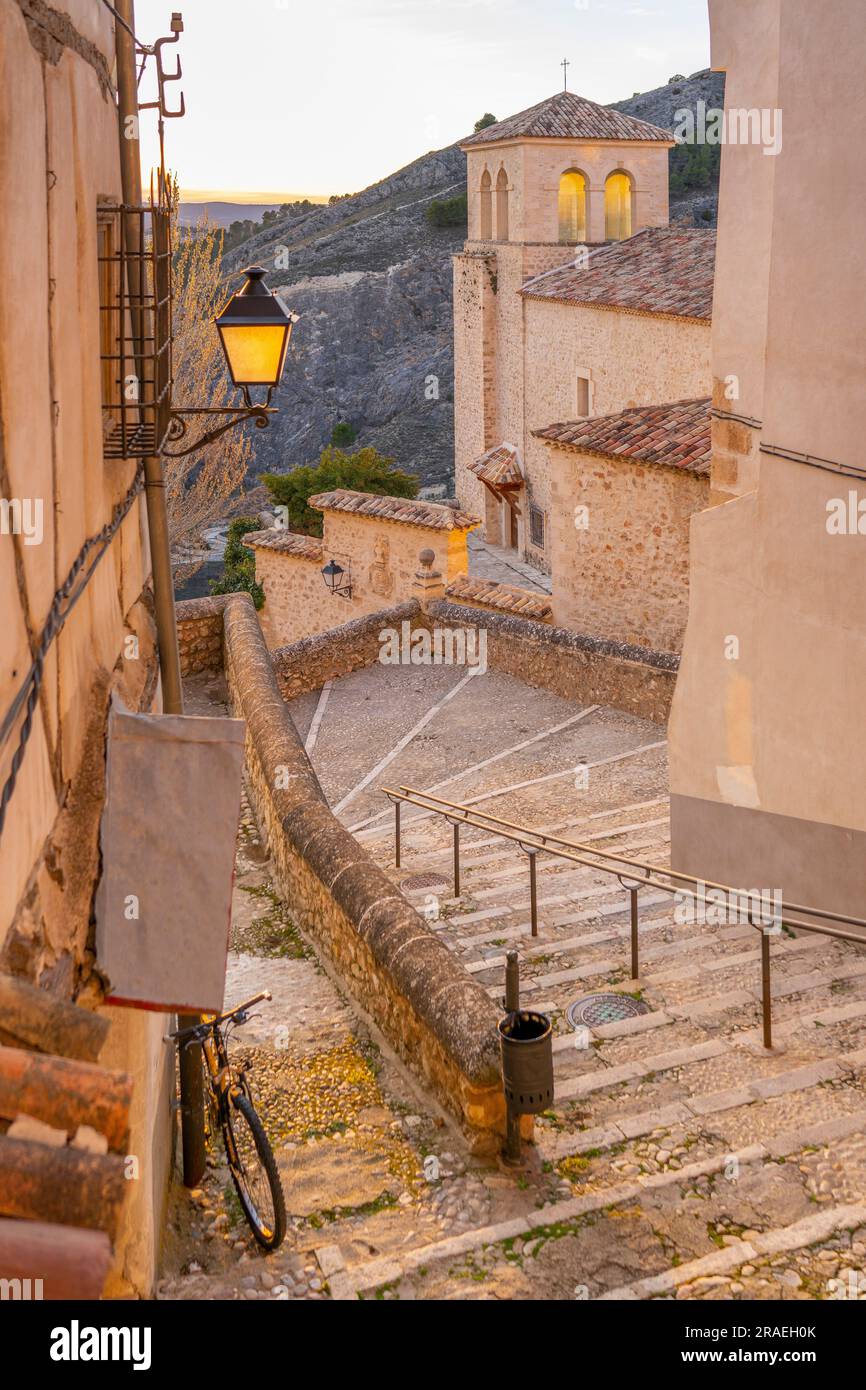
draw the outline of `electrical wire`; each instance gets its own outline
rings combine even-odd
[[[32,663],[0,726],[0,752],[5,746],[23,708],[24,714],[18,743],[12,758],[10,771],[0,794],[0,837],[3,832],[8,804],[13,794],[26,747],[32,731],[33,718],[44,676],[44,664],[48,651],[84,592],[99,563],[133,504],[144,488],[143,465],[139,465],[132,484],[122,500],[113,508],[111,520],[97,533],[84,543],[60,588],[56,591],[38,641]]]

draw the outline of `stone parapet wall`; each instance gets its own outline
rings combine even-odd
[[[247,731],[247,773],[250,796],[274,862],[278,886],[299,926],[319,944],[342,980],[408,1066],[426,1081],[440,1100],[461,1119],[477,1151],[494,1150],[504,1123],[504,1099],[500,1080],[496,1026],[498,1015],[485,990],[465,972],[382,870],[330,811],[289,713],[251,601],[247,595],[230,595],[225,606],[225,667],[233,713],[245,720]],[[346,650],[372,658],[377,625],[372,619],[352,624]],[[340,632],[327,634],[327,643],[340,645]]]
[[[290,645],[279,648],[272,653],[274,670],[283,698],[290,700],[308,691],[318,689],[328,680],[336,679],[373,664],[378,658],[381,647],[379,635],[384,628],[398,628],[403,621],[426,626],[418,601],[411,600],[394,607],[354,619],[337,628],[305,637]]]
[[[223,665],[223,613],[229,595],[221,595],[213,597],[179,601],[176,606],[176,615],[182,676],[222,670]]]
[[[511,615],[500,614],[438,599],[427,606],[428,621],[446,626],[465,627],[472,624],[486,632],[488,665],[518,678],[530,686],[541,687],[570,700],[608,705],[660,723],[667,722],[680,660],[677,656],[602,638],[593,637]]]

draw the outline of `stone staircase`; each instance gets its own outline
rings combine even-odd
[[[538,936],[529,936],[529,862],[518,846],[476,827],[461,830],[461,893],[453,897],[451,827],[442,817],[403,806],[401,868],[394,869],[393,812],[382,804],[381,785],[410,785],[528,826],[661,866],[668,862],[669,834],[663,735],[657,727],[611,710],[582,710],[522,686],[524,701],[537,697],[544,708],[524,710],[522,739],[488,720],[468,751],[460,746],[461,700],[478,700],[479,688],[460,693],[446,706],[449,728],[430,719],[339,814],[496,1001],[503,997],[505,949],[519,950],[522,1001],[553,1018],[556,1091],[553,1109],[537,1120],[530,1202],[494,1200],[488,1223],[442,1240],[358,1263],[332,1282],[333,1296],[367,1296],[395,1286],[403,1297],[453,1297],[465,1278],[485,1297],[837,1297],[833,1280],[866,1293],[866,1096],[866,949],[818,936],[781,934],[771,943],[774,1050],[762,1047],[760,938],[748,923],[681,925],[670,894],[647,888],[640,897],[640,978],[630,979],[629,895],[613,875],[539,854],[537,862]],[[596,992],[626,994],[644,1011],[620,1021],[573,1029],[568,1007]],[[334,714],[333,693],[311,757],[329,771],[333,805],[345,800],[334,748],[346,731]],[[486,707],[507,716],[514,691],[493,685],[509,679],[487,673]],[[338,684],[360,689],[378,673],[361,672]],[[400,741],[400,702],[391,705],[393,745]],[[314,700],[296,714],[300,729],[315,716]],[[561,731],[533,742],[547,721]],[[477,705],[465,713],[465,728],[477,720]]]

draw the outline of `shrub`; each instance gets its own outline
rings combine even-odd
[[[347,422],[341,421],[334,426],[331,436],[331,444],[339,448],[350,445],[355,441],[358,432],[356,428]]]
[[[223,564],[223,575],[221,579],[209,581],[212,594],[222,594],[238,592],[249,592],[257,609],[261,609],[264,603],[264,590],[255,578],[255,553],[243,545],[242,538],[245,534],[262,530],[262,523],[259,517],[241,517],[232,522],[228,531]]]
[[[426,215],[429,222],[436,227],[466,226],[468,221],[468,204],[466,193],[447,199],[433,199],[428,207]]]
[[[321,538],[323,531],[322,513],[308,505],[308,499],[317,493],[344,488],[385,496],[417,497],[418,477],[394,467],[394,459],[386,458],[369,446],[350,455],[332,445],[324,449],[317,465],[299,467],[286,474],[263,474],[262,478],[275,504],[287,508],[287,523],[290,530]]]

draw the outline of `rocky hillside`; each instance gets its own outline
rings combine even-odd
[[[226,267],[234,271],[255,260],[269,269],[269,282],[301,317],[276,403],[281,410],[268,431],[254,434],[255,472],[284,471],[315,460],[337,422],[347,421],[359,430],[357,446],[373,445],[419,475],[423,487],[450,493],[453,473],[453,367],[450,257],[464,242],[465,228],[433,228],[425,215],[432,199],[452,197],[465,190],[465,158],[456,145],[425,155],[389,177],[350,198],[268,225],[226,256]],[[616,104],[616,108],[670,129],[677,109],[703,99],[709,105],[721,104],[723,78],[706,71]],[[701,226],[715,221],[715,189],[679,191],[672,200],[672,216]]]

